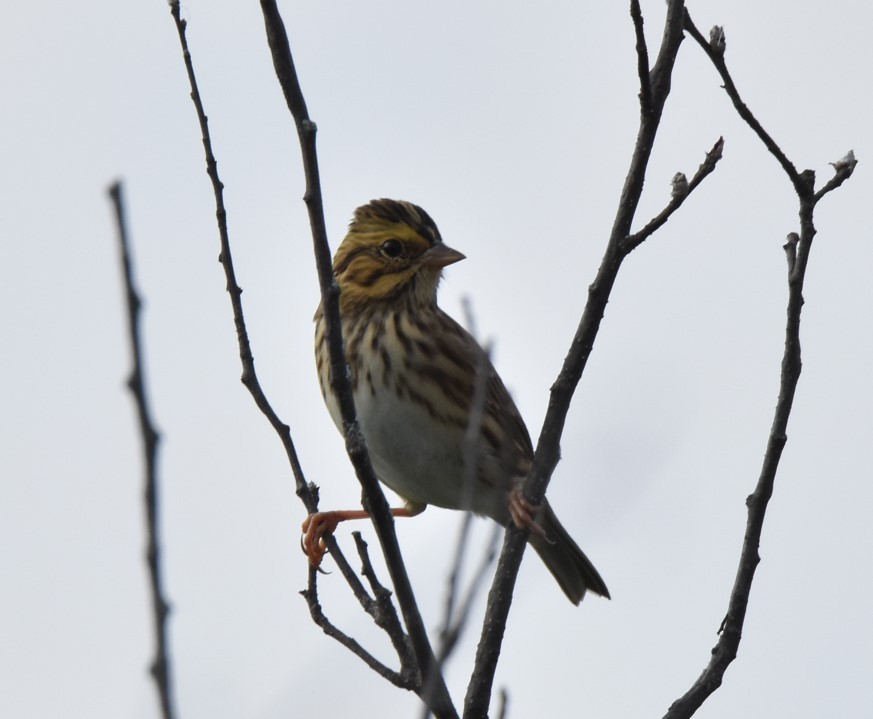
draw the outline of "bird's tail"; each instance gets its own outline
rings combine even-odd
[[[551,543],[531,533],[528,541],[538,554],[570,600],[577,605],[582,601],[587,590],[610,599],[609,592],[603,580],[593,565],[559,521],[546,500],[543,507],[536,520],[544,530]]]

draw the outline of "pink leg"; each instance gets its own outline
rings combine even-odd
[[[535,517],[540,508],[532,504],[525,498],[520,488],[515,488],[510,495],[509,510],[514,522],[517,527],[528,530],[550,544],[554,542],[547,535],[541,525],[537,523]]]

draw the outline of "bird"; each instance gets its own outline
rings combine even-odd
[[[444,268],[466,257],[445,244],[433,219],[421,207],[407,201],[377,199],[357,208],[332,263],[338,287],[342,336],[358,419],[377,478],[404,500],[405,505],[391,510],[394,516],[415,516],[429,505],[458,510],[470,510],[506,526],[511,522],[529,530],[528,540],[571,602],[578,605],[588,591],[607,598],[611,596],[599,573],[560,522],[547,500],[535,507],[523,496],[522,485],[532,465],[534,451],[528,430],[512,398],[485,351],[471,335],[437,305],[437,292]],[[361,509],[314,513],[304,521],[302,543],[312,565],[318,566],[327,550],[323,537],[334,532],[339,522],[369,516]],[[321,391],[333,422],[343,431],[340,409],[332,388],[324,308],[320,304],[315,315],[315,356]],[[477,382],[483,383],[479,393],[479,430],[473,446],[474,466],[470,472],[465,436],[471,421]]]

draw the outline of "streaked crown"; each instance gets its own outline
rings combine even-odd
[[[463,259],[464,255],[446,246],[433,220],[422,208],[409,202],[384,199],[378,199],[356,209],[347,234],[334,256],[334,271],[341,289],[341,306],[344,311],[367,303],[406,299],[423,304],[435,303],[437,287],[443,267]]]

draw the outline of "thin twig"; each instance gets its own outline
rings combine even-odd
[[[825,195],[839,187],[852,175],[857,164],[853,151],[851,150],[842,158],[831,165],[834,167],[835,174],[824,186],[814,193],[814,199],[816,203],[824,197]]]
[[[369,556],[368,547],[360,532],[352,532],[362,565],[362,572],[369,582],[375,598],[366,609],[377,625],[387,634],[395,649],[401,664],[401,674],[408,679],[409,687],[420,694],[422,690],[422,679],[418,672],[414,651],[409,636],[404,632],[395,608],[391,600],[391,592],[378,579]]]
[[[421,698],[440,717],[456,717],[457,713],[440,672],[424,626],[402,558],[389,508],[372,467],[364,438],[357,421],[348,369],[343,350],[339,313],[339,289],[333,274],[325,226],[316,149],[316,124],[311,121],[297,75],[283,21],[274,0],[261,0],[266,32],[274,63],[274,67],[298,132],[306,180],[304,199],[308,209],[327,331],[331,367],[332,389],[336,396],[343,421],[347,451],[362,487],[362,504],[372,518],[415,653],[421,676],[435,675],[431,692],[424,691]]]
[[[724,35],[721,31],[716,34],[721,42],[714,43],[707,41],[696,27],[686,8],[684,16],[684,25],[685,29],[704,51],[718,72],[724,83],[724,87],[741,118],[749,125],[780,164],[794,186],[797,193],[801,194],[806,189],[797,169],[769,134],[751,112],[747,106],[742,100],[727,69],[724,58],[725,48]]]
[[[176,715],[173,696],[173,681],[169,651],[168,626],[169,604],[163,589],[160,541],[159,508],[160,510],[157,453],[160,437],[153,422],[147,395],[139,319],[141,302],[134,278],[133,263],[127,226],[122,183],[117,181],[110,186],[108,193],[114,206],[128,316],[128,328],[133,367],[127,384],[134,397],[137,410],[141,437],[143,442],[145,472],[144,491],[147,537],[147,561],[154,623],[155,655],[150,671],[154,678],[164,719],[173,719]]]
[[[682,0],[670,0],[659,55],[650,74],[652,98],[650,112],[641,114],[637,140],[607,247],[595,280],[589,288],[589,297],[562,368],[552,388],[549,404],[537,445],[532,467],[524,486],[525,497],[534,505],[540,504],[559,458],[559,445],[570,403],[591,352],[609,296],[624,257],[620,244],[628,235],[642,191],[646,170],[670,88],[672,72],[682,38],[682,17],[684,6]],[[463,715],[470,718],[486,716],[515,582],[525,546],[526,532],[509,524],[491,590],[473,672],[467,690]]]
[[[670,217],[684,202],[691,193],[703,180],[707,176],[714,171],[718,162],[722,157],[724,142],[721,136],[707,153],[705,158],[690,182],[679,191],[676,187],[678,183],[674,183],[674,191],[669,202],[665,208],[639,231],[628,237],[622,242],[622,248],[625,254],[630,253],[656,231],[667,222]]]
[[[374,671],[398,687],[406,689],[414,689],[409,676],[391,669],[378,660],[360,645],[357,641],[340,630],[325,616],[319,602],[315,582],[312,576],[318,572],[317,568],[309,567],[310,576],[309,589],[301,591],[301,595],[306,599],[313,620],[323,631],[327,635],[333,638],[361,659]]]
[[[492,343],[486,342],[476,364],[472,399],[463,444],[464,469],[462,507],[466,508],[456,543],[455,553],[448,581],[440,634],[440,643],[437,651],[438,667],[442,668],[450,657],[466,627],[471,606],[483,584],[488,570],[496,557],[496,542],[501,527],[495,523],[493,536],[462,600],[458,602],[460,586],[473,518],[473,494],[477,480],[477,472],[482,426],[485,416],[490,358],[492,351]],[[472,338],[478,343],[475,318],[469,298],[465,297],[462,301],[467,329]],[[431,716],[427,707],[423,713],[423,719]]]
[[[454,649],[460,639],[467,624],[468,617],[474,601],[483,585],[485,579],[491,566],[497,557],[497,549],[502,528],[495,523],[480,562],[470,581],[466,592],[457,604],[451,623],[443,627],[440,632],[441,644],[439,658],[441,663],[445,663],[446,659]]]
[[[464,463],[463,494],[461,506],[466,509],[456,544],[456,550],[448,583],[441,634],[447,634],[454,621],[454,611],[473,517],[472,513],[473,495],[477,479],[477,469],[479,462],[479,449],[482,427],[485,415],[486,393],[488,385],[488,372],[489,362],[493,347],[488,341],[479,356],[475,369],[475,378],[469,415],[464,437],[463,453]],[[477,341],[475,318],[469,298],[464,297],[463,304],[466,325],[471,336]],[[445,662],[450,652],[444,644],[439,650],[440,664]]]
[[[506,719],[508,716],[509,698],[507,689],[503,686],[498,693],[498,704],[497,719]]]
[[[241,380],[252,396],[257,406],[267,418],[279,436],[285,449],[296,482],[296,492],[311,513],[317,510],[317,498],[305,480],[288,425],[281,421],[264,394],[257,376],[244,316],[241,298],[242,291],[236,279],[227,226],[227,214],[223,197],[224,186],[219,177],[216,160],[213,152],[207,119],[198,87],[186,36],[186,21],[181,18],[179,2],[174,0],[169,5],[176,25],[191,90],[191,94],[200,126],[207,167],[207,173],[211,181],[215,199],[217,220],[220,239],[220,251],[219,260],[223,267],[226,277],[226,288],[231,300],[234,323],[236,328],[240,359],[243,370]],[[330,546],[331,554],[338,550],[335,546]]]
[[[631,0],[630,5],[631,16],[633,21],[636,39],[636,49],[638,64],[638,73],[640,85],[640,91],[639,96],[642,114],[649,114],[651,107],[651,88],[650,83],[648,50],[644,30],[644,20],[638,0]]]

